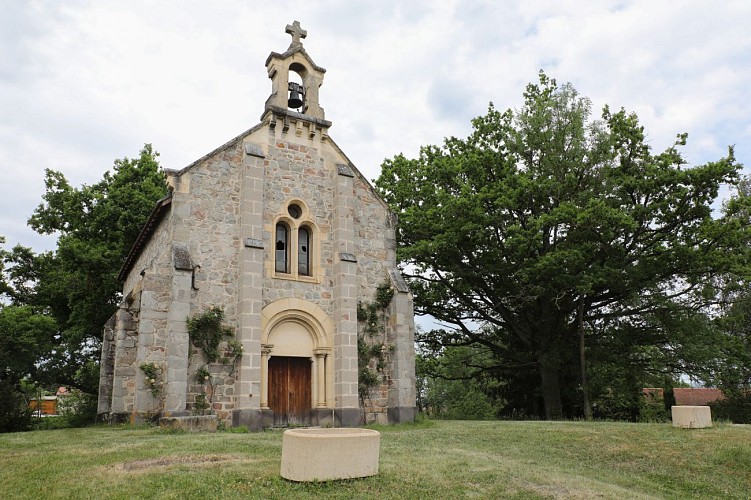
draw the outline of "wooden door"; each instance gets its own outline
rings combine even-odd
[[[294,357],[280,357],[272,356],[268,362],[268,383],[269,405],[273,413],[274,425],[280,426],[309,424],[311,405],[311,363],[308,358]]]

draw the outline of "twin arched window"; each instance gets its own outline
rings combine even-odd
[[[313,241],[313,233],[312,228],[305,224],[298,226],[296,231],[290,229],[290,225],[283,221],[279,221],[276,225],[275,232],[275,272],[304,276],[312,276],[311,253],[311,248]],[[288,206],[288,213],[294,219],[299,219],[302,214],[302,209],[298,204],[294,203]],[[296,268],[291,267],[296,261]]]

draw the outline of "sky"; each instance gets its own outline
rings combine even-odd
[[[470,119],[486,112],[490,101],[499,109],[520,108],[525,84],[536,81],[541,69],[560,83],[571,82],[581,95],[591,98],[595,116],[604,105],[637,113],[656,152],[672,145],[677,133],[688,132],[688,145],[682,150],[690,164],[701,164],[726,156],[728,145],[734,145],[739,162],[751,165],[751,2],[712,0],[475,1],[471,0],[277,1],[225,0],[207,1],[1,0],[3,14],[0,23],[0,235],[6,236],[6,249],[18,243],[41,251],[55,248],[55,237],[38,235],[25,224],[44,193],[44,169],[60,170],[74,186],[97,183],[118,158],[135,157],[145,143],[152,143],[164,168],[180,169],[258,123],[271,87],[264,64],[269,52],[285,52],[291,40],[284,27],[296,19],[308,33],[302,44],[315,63],[327,70],[319,95],[333,139],[369,180],[378,177],[382,161],[400,153],[415,158],[421,145],[440,144],[446,136],[466,137],[471,129]]]

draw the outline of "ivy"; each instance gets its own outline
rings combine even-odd
[[[204,393],[196,395],[193,410],[193,414],[202,414],[211,407],[212,399],[214,392],[214,386],[208,364],[219,362],[226,364],[231,360],[233,371],[238,359],[243,355],[242,344],[234,338],[233,328],[223,325],[224,311],[218,307],[212,307],[203,313],[187,320],[187,327],[191,344],[202,351],[207,361],[195,372],[195,381],[199,384],[209,387],[208,392],[204,388]],[[226,348],[221,348],[223,341]]]
[[[385,310],[389,306],[394,295],[394,291],[389,282],[385,282],[378,286],[376,293],[376,302],[378,309]]]
[[[372,341],[378,336],[385,337],[386,312],[394,295],[394,291],[389,283],[385,282],[377,287],[374,302],[368,303],[358,302],[357,319],[362,325],[360,331],[363,335],[358,335],[358,390],[361,401],[367,398],[371,390],[381,382],[379,374],[386,367],[386,352],[390,350],[385,343]],[[373,359],[377,360],[375,371],[369,367]]]
[[[210,379],[210,374],[206,366],[203,366],[196,372],[195,377],[196,382],[200,383],[204,383]]]
[[[213,307],[201,314],[187,320],[187,325],[190,341],[194,346],[202,350],[207,359],[208,363],[217,362],[220,356],[219,345],[227,337],[232,337],[234,333],[231,327],[222,325],[224,314],[223,310],[218,307]]]

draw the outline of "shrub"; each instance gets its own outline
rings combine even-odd
[[[433,379],[427,393],[426,400],[428,413],[432,417],[440,419],[461,420],[483,420],[496,418],[503,406],[501,402],[492,398],[485,393],[474,380],[453,380]]]
[[[15,432],[28,430],[31,424],[32,415],[32,411],[29,407],[25,398],[14,386],[7,381],[0,380],[0,432]]]
[[[670,414],[666,408],[663,399],[652,398],[648,396],[644,396],[640,401],[639,408],[639,415],[638,422],[666,422],[670,420]]]
[[[597,397],[593,399],[593,413],[596,419],[633,421],[637,420],[640,412],[640,399],[641,395],[631,391],[607,389]]]
[[[70,428],[67,418],[63,416],[49,416],[41,418],[33,418],[32,423],[32,430],[52,430]]]
[[[751,424],[751,392],[743,393],[732,393],[724,400],[720,400],[709,403],[712,413],[713,418],[721,420],[729,420],[736,424]]]
[[[70,394],[63,397],[58,397],[58,412],[65,420],[69,427],[83,427],[95,423],[97,411],[97,399],[94,395],[81,392],[77,390],[73,390]]]

